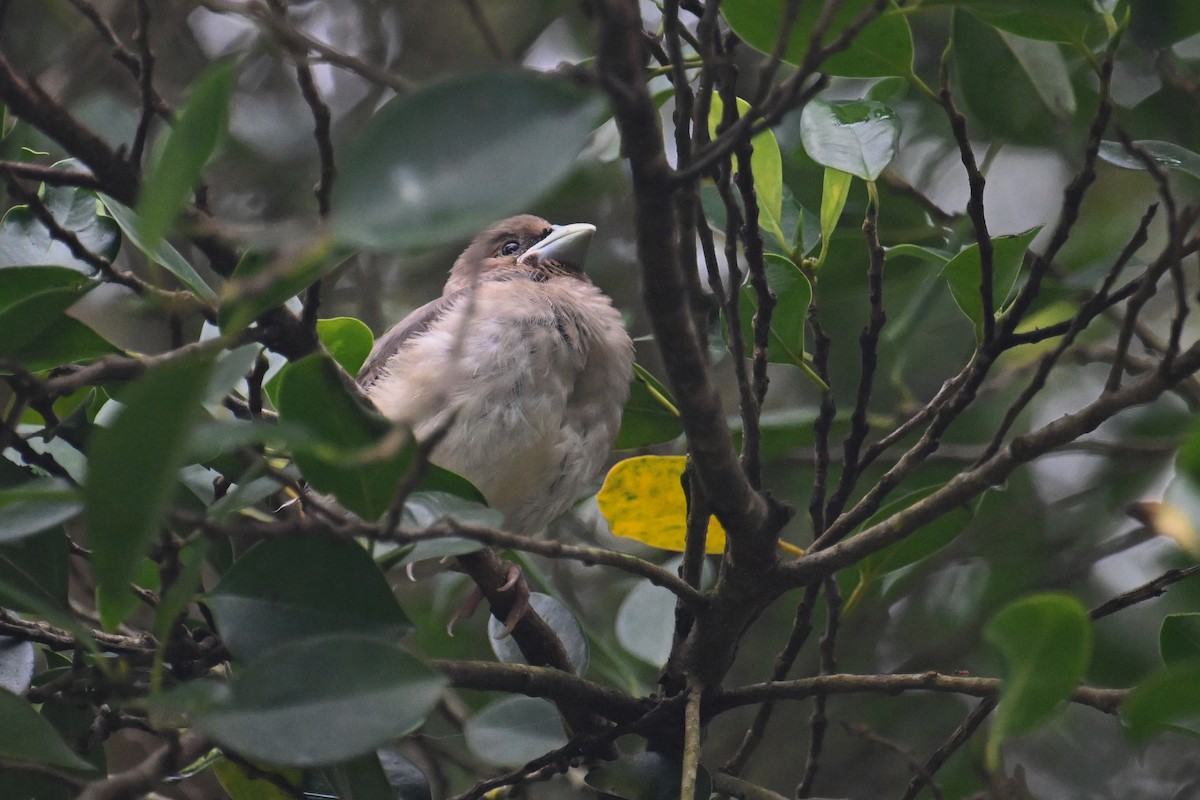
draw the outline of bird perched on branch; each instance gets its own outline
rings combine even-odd
[[[603,466],[616,436],[632,373],[633,345],[611,300],[592,284],[583,271],[583,261],[595,229],[591,224],[552,225],[537,216],[524,215],[497,222],[475,238],[454,263],[441,297],[417,309],[380,337],[357,378],[363,390],[385,416],[410,424],[419,440],[441,434],[429,460],[469,479],[505,518],[505,527],[513,532],[532,535],[567,509]]]

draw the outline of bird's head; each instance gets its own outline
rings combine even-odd
[[[447,291],[467,288],[476,276],[485,279],[524,274],[536,280],[544,280],[558,275],[587,280],[583,270],[583,263],[596,226],[585,223],[554,225],[534,215],[521,215],[495,223],[476,237],[456,260],[447,283]]]

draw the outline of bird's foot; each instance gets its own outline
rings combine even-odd
[[[513,593],[510,601],[508,610],[503,619],[504,627],[495,638],[502,639],[508,637],[530,608],[530,589],[519,566],[505,562],[504,583],[496,587],[495,591],[501,593]],[[448,635],[453,636],[454,627],[460,622],[472,616],[485,596],[483,589],[476,585],[466,600],[450,619],[447,628]]]

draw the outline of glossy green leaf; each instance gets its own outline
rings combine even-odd
[[[970,11],[994,27],[1026,38],[1059,42],[1083,42],[1091,32],[1103,31],[1103,23],[1091,0],[924,0],[924,6],[953,6]]]
[[[613,448],[618,450],[639,448],[674,440],[683,433],[682,424],[668,389],[650,373],[639,365],[635,363],[633,379],[630,386],[630,394],[622,415],[620,428]]]
[[[84,488],[85,511],[93,552],[92,563],[97,583],[97,603],[103,623],[111,629],[122,621],[121,605],[131,593],[127,585],[157,531],[176,485],[178,470],[184,465],[190,428],[200,416],[199,400],[211,369],[212,356],[198,355],[169,361],[149,371],[120,394],[124,409],[109,427],[96,429],[88,446],[89,466],[87,483]]]
[[[1170,142],[1151,140],[1138,140],[1133,144],[1143,150],[1159,165],[1164,168],[1181,172],[1196,178],[1200,178],[1200,155],[1192,151]],[[1102,141],[1099,150],[1099,157],[1110,164],[1126,169],[1142,170],[1146,169],[1144,163],[1133,154],[1128,152],[1120,141]]]
[[[979,246],[975,243],[965,248],[944,265],[940,273],[947,282],[957,305],[973,324],[978,338],[982,339],[983,323],[983,306],[980,294],[982,279],[982,267]],[[993,307],[996,312],[1002,311],[1005,302],[1016,283],[1027,249],[1040,230],[1041,225],[1019,234],[992,237],[993,255],[992,273]]]
[[[625,800],[680,800],[681,763],[678,758],[655,752],[641,752],[594,768],[587,773],[585,781],[588,785],[608,795]],[[711,793],[711,779],[702,766],[698,771],[694,796],[695,800],[707,800]]]
[[[317,320],[317,329],[318,337],[330,354],[349,375],[356,375],[372,349],[374,338],[369,327],[359,320],[351,317],[340,317]]]
[[[899,258],[910,257],[936,266],[940,269],[950,260],[951,256],[938,250],[909,243],[896,244],[885,248],[885,260],[889,261]]]
[[[750,142],[752,149],[750,163],[760,216],[759,222],[762,228],[779,239],[785,239],[782,227],[783,196],[782,157],[773,132],[768,129],[754,136]],[[711,99],[709,118],[709,135],[715,138],[723,117],[723,101],[715,92]],[[743,116],[750,108],[749,103],[738,97],[738,115]]]
[[[290,640],[343,632],[396,640],[412,625],[396,601],[386,579],[364,549],[358,544],[308,536],[278,538],[258,544],[238,560],[205,599],[216,620],[222,639],[237,658],[247,660],[257,658],[264,650]]]
[[[193,84],[187,101],[179,111],[158,157],[147,171],[138,200],[137,213],[140,223],[138,230],[140,240],[147,249],[154,250],[171,228],[227,128],[229,103],[237,82],[237,68],[232,61],[223,61],[210,66]]]
[[[1169,664],[1156,672],[1133,690],[1121,707],[1120,716],[1127,737],[1136,744],[1143,744],[1156,734],[1170,729],[1200,737],[1200,660],[1192,659]]]
[[[195,714],[197,726],[216,741],[245,756],[281,766],[309,767],[342,762],[369,752],[381,744],[418,726],[439,701],[446,679],[397,646],[374,638],[351,635],[335,635],[296,641],[274,648],[237,673],[227,691],[215,693],[215,701]]]
[[[269,258],[258,252],[249,252],[241,259],[231,279],[223,289],[218,316],[219,328],[225,333],[239,330],[247,326],[262,313],[281,305],[342,264],[353,254],[345,247],[335,247],[328,238],[322,237],[297,251],[288,250]]]
[[[555,633],[562,643],[576,674],[581,676],[586,672],[589,656],[588,642],[582,627],[570,609],[553,597],[539,592],[530,592],[530,605]],[[503,631],[504,623],[490,615],[488,619],[488,640],[494,654],[501,662],[523,664],[527,662],[512,637],[497,638]]]
[[[1005,662],[1004,678],[987,746],[987,762],[993,770],[999,765],[999,746],[1007,739],[1041,725],[1060,709],[1078,685],[1091,658],[1092,634],[1086,611],[1076,598],[1064,594],[1047,593],[1028,597],[1010,604],[991,618],[984,631],[986,640],[1000,650]]]
[[[99,195],[106,211],[137,250],[173,275],[185,286],[206,302],[213,303],[217,298],[215,293],[187,260],[167,241],[161,237],[154,241],[145,238],[141,232],[143,224],[135,211],[106,195]]]
[[[824,171],[820,215],[821,247],[815,268],[822,266],[827,256],[831,240],[848,197],[853,176],[840,170],[827,167]]]
[[[848,173],[867,181],[874,181],[896,156],[901,128],[899,118],[892,109],[880,102],[869,100],[829,103],[815,98],[805,106],[801,114],[801,137],[805,150],[812,159],[823,166]]]
[[[1200,613],[1178,613],[1166,615],[1160,627],[1159,640],[1160,653],[1164,663],[1170,664],[1193,660],[1200,660]]]
[[[41,765],[76,772],[94,772],[93,766],[72,751],[49,722],[36,712],[27,701],[4,689],[0,689],[0,760]]]
[[[894,2],[889,2],[887,11],[857,34],[846,49],[832,56],[820,65],[820,69],[831,74],[850,77],[907,76],[911,74],[914,52],[912,33],[906,17],[900,13]],[[748,44],[761,52],[770,54],[774,51],[787,6],[787,0],[727,0],[721,4],[721,12],[735,33]],[[796,21],[790,31],[783,59],[794,65],[800,65],[808,50],[813,30],[823,7],[819,3],[799,3]],[[871,4],[871,0],[849,0],[841,4],[823,38],[822,44],[827,46]]]
[[[38,533],[60,525],[77,516],[82,507],[78,494],[65,480],[57,478],[44,478],[17,487],[0,489],[0,542],[15,540]]]
[[[36,661],[36,653],[32,642],[0,635],[0,689],[18,695],[26,691],[30,686],[34,673]]]
[[[44,265],[56,265],[91,274],[95,271],[92,266],[74,256],[67,245],[52,237],[47,229],[28,206],[18,205],[8,209],[0,223],[0,267]],[[116,256],[120,242],[120,236],[116,226],[111,219],[99,215],[96,197],[90,191],[69,187],[44,186],[40,194],[42,203],[62,227],[73,233],[86,248],[111,260]]]
[[[769,331],[768,362],[782,363],[805,368],[804,339],[808,312],[812,299],[812,287],[807,277],[787,258],[773,254],[766,254],[765,259],[768,284],[777,301],[772,313]],[[758,297],[754,288],[747,283],[741,288],[739,316],[747,357],[753,357],[754,338],[753,320],[758,308]]]
[[[985,135],[1017,143],[1050,144],[1059,133],[1059,127],[1075,115],[1076,103],[1066,62],[1057,44],[1027,39],[994,29],[969,13],[957,13],[954,24],[954,45],[958,82],[967,108],[983,125],[983,130],[973,131],[977,136]]]
[[[411,94],[398,96],[379,110],[363,135],[347,151],[339,166],[339,179],[334,190],[333,234],[339,242],[374,248],[410,248],[434,245],[473,234],[496,219],[528,210],[537,199],[566,176],[602,113],[599,97],[562,81],[525,72],[487,72],[445,80]]]
[[[415,441],[410,432],[369,410],[349,392],[342,380],[349,380],[328,356],[314,354],[286,366],[281,372],[278,393],[278,406],[281,420],[308,430],[316,438],[316,444],[298,448],[295,454],[296,461],[304,475],[318,491],[333,494],[342,505],[369,521],[377,520],[391,504],[401,480],[415,465]]]
[[[489,765],[500,767],[518,766],[565,745],[568,741],[558,713],[553,704],[542,698],[513,696],[504,698],[490,704],[470,717],[463,728],[466,744],[473,754]]]
[[[67,365],[90,361],[105,355],[118,354],[122,351],[85,324],[67,315],[63,315],[52,321],[34,340],[28,342],[11,356],[31,372],[39,372]]]
[[[0,312],[0,357],[15,359],[28,348],[36,345],[38,337],[64,318],[65,312],[81,297],[94,287],[91,283],[75,287],[66,287],[46,290],[27,295],[5,306]],[[1,275],[11,270],[1,270]],[[4,282],[0,279],[0,289]]]

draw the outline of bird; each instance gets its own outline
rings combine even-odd
[[[582,266],[596,227],[587,223],[555,225],[528,213],[494,223],[475,236],[453,264],[441,296],[410,313],[378,339],[356,378],[362,390],[383,416],[409,425],[419,441],[436,438],[428,460],[473,482],[491,507],[503,513],[506,531],[533,536],[570,507],[605,464],[615,440],[632,378],[634,346],[611,299],[592,283]]]

